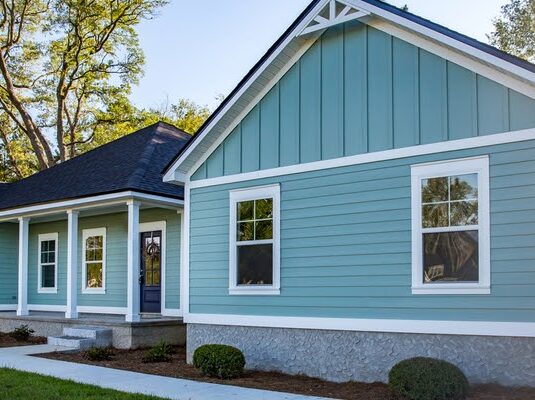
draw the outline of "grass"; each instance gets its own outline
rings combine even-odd
[[[36,400],[99,400],[103,399],[108,400],[163,400],[157,397],[135,394],[130,394],[107,389],[103,389],[95,386],[75,383],[75,382],[57,379],[36,374],[21,372],[9,369],[0,368],[0,399],[13,400],[25,400],[29,399]]]

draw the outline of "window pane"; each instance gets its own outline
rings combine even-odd
[[[238,227],[237,240],[240,241],[247,241],[254,240],[254,222],[247,222],[243,223],[238,223]]]
[[[102,275],[103,275],[103,263],[87,263],[87,288],[102,288],[103,279]]]
[[[477,174],[467,174],[469,175],[454,176],[450,177],[450,200],[477,199],[478,195],[478,189]]]
[[[154,270],[153,275],[153,285],[155,286],[159,286],[160,284],[160,271],[158,270]]]
[[[88,237],[86,240],[86,249],[90,249],[95,247],[94,242],[94,238],[92,237]]]
[[[48,242],[46,241],[42,241],[41,244],[41,252],[46,252],[48,249]]]
[[[439,283],[452,282],[477,282],[479,278],[478,271],[478,230],[472,231],[432,233],[423,235],[423,248],[424,274],[423,279],[424,283],[441,282]]]
[[[98,236],[94,237],[94,243],[96,248],[103,248],[103,236]]]
[[[263,200],[258,200],[255,202],[256,206],[256,212],[255,219],[271,219],[272,217],[273,201],[272,199],[261,199]]]
[[[93,249],[89,249],[87,250],[86,251],[86,261],[95,261],[96,259],[96,251]]]
[[[424,205],[422,208],[422,224],[423,228],[446,227],[448,226],[448,204],[446,203],[444,204],[438,204]]]
[[[50,265],[48,266],[42,266],[41,283],[41,287],[44,288],[54,288],[55,286],[55,269],[54,265]]]
[[[440,178],[436,178],[426,179],[422,180],[422,203],[430,203],[437,202],[448,201],[448,177],[442,177]]]
[[[264,240],[271,239],[273,238],[272,227],[272,223],[271,219],[266,221],[259,221],[255,223],[256,229],[256,235],[255,239],[258,240]]]
[[[265,245],[257,245],[237,246],[237,256],[238,260],[237,265],[237,285],[269,285],[273,284],[273,247],[270,243]]]
[[[461,202],[457,202],[451,203],[451,225],[455,226],[478,225],[478,201],[463,201]]]
[[[254,201],[244,201],[246,202],[242,202],[238,203],[237,208],[238,221],[244,221],[253,220],[254,218]]]
[[[103,259],[103,251],[100,247],[99,249],[94,250],[94,260],[97,261],[102,261]]]

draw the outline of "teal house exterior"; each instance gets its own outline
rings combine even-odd
[[[243,80],[168,167],[163,181],[185,186],[184,225],[182,256],[182,309],[187,328],[188,356],[201,344],[217,342],[233,345],[243,350],[249,367],[315,376],[332,380],[385,381],[389,370],[397,361],[414,356],[429,356],[448,360],[459,366],[473,382],[497,382],[509,385],[533,385],[535,381],[535,78],[535,66],[469,38],[377,0],[316,0],[311,4]]]
[[[0,192],[0,331],[7,331],[16,323],[34,323],[36,332],[45,336],[65,326],[102,322],[113,323],[120,328],[150,325],[143,316],[159,317],[155,324],[176,326],[182,315],[180,297],[183,188],[162,182],[160,172],[191,136],[170,125],[158,123],[15,183],[1,184]],[[126,340],[119,345],[130,348],[132,342]],[[161,340],[155,337],[148,342]]]

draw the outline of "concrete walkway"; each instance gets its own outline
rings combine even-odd
[[[276,392],[200,382],[138,373],[94,366],[33,357],[31,355],[67,349],[47,345],[0,348],[0,367],[12,368],[20,371],[31,372],[86,384],[91,384],[106,388],[132,393],[138,393],[178,400],[321,400],[320,398]]]

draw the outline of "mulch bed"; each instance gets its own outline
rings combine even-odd
[[[199,372],[186,362],[186,353],[184,347],[177,347],[171,362],[157,363],[143,363],[142,359],[146,350],[114,350],[113,360],[108,361],[94,362],[85,358],[82,353],[51,353],[39,355],[39,357],[100,366],[111,368],[164,376],[214,383],[285,392],[316,396],[350,400],[394,400],[385,384],[381,383],[361,383],[357,382],[339,383],[326,382],[319,379],[302,376],[295,376],[274,372],[246,371],[243,377],[229,381],[223,381],[206,377]],[[493,385],[479,385],[473,387],[469,400],[520,400],[535,399],[535,389],[525,388],[514,389]]]
[[[13,338],[7,333],[0,333],[0,348],[24,346],[40,344],[45,344],[47,341],[47,339],[43,337],[33,336],[27,341],[18,341]]]

